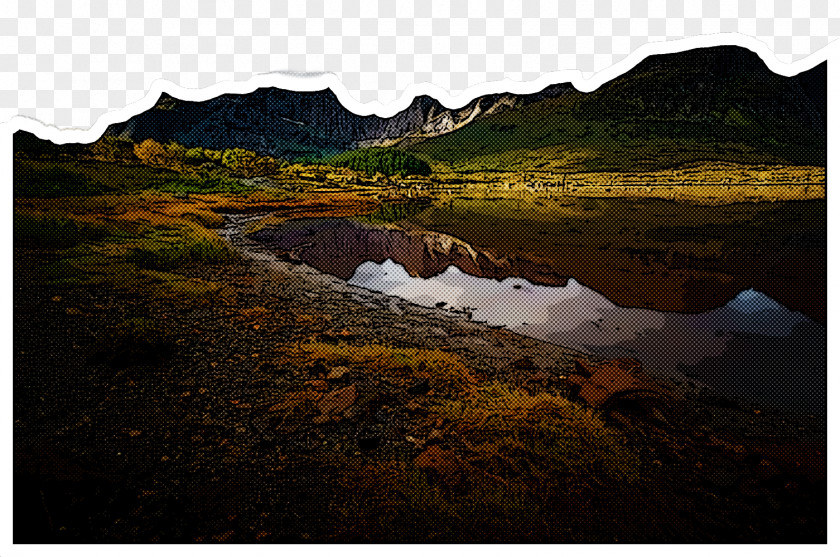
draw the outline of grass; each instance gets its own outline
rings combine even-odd
[[[254,187],[242,185],[239,181],[228,178],[213,176],[198,176],[194,177],[182,176],[157,188],[160,191],[172,192],[178,194],[192,194],[225,193],[241,194],[255,191]]]
[[[135,164],[89,160],[29,160],[16,158],[14,162],[14,185],[15,197],[61,197],[77,195],[97,195],[113,192],[136,192],[149,189],[159,189],[181,176],[174,171]],[[62,181],[65,176],[68,180]]]
[[[103,184],[100,179],[91,177],[82,173],[55,166],[53,166],[16,175],[13,188],[15,197],[36,198],[49,198],[73,196],[89,196],[98,195],[108,192],[111,188]]]
[[[363,370],[367,373],[376,374],[396,379],[427,378],[434,389],[463,389],[474,381],[471,370],[458,355],[437,349],[395,348],[380,344],[353,345],[343,342],[333,343],[319,342],[308,342],[300,345],[300,354],[309,360],[315,360],[328,367],[343,366]]]
[[[678,85],[681,79],[705,79],[693,74],[697,68],[686,68],[686,76],[637,69],[608,83],[591,93],[572,91],[562,96],[529,103],[511,110],[482,117],[459,129],[406,147],[408,151],[429,161],[433,169],[519,171],[553,168],[574,172],[661,170],[700,160],[725,161],[750,164],[775,163],[825,166],[825,134],[814,133],[814,128],[793,118],[779,119],[769,115],[753,117],[764,112],[761,103],[779,102],[771,96],[792,93],[793,81],[776,75],[766,75],[763,86],[751,89],[721,83],[715,91],[698,91]],[[651,100],[649,91],[667,90],[668,103]]]
[[[97,247],[84,246],[88,251],[83,254],[57,253],[59,259],[41,263],[35,266],[32,273],[32,280],[37,283],[60,288],[95,287],[107,290],[127,292],[152,298],[167,299],[178,299],[189,302],[215,299],[225,295],[226,291],[224,285],[186,277],[177,273],[146,270],[126,261],[125,257],[120,255],[109,255]]]
[[[132,247],[125,259],[141,268],[162,271],[169,271],[185,265],[210,264],[221,264],[230,262],[235,259],[235,254],[230,247],[221,240],[204,237],[197,237],[188,234],[180,235],[166,240],[145,238]]]
[[[223,194],[242,195],[256,193],[257,187],[243,185],[240,181],[228,177],[225,170],[208,171],[192,169],[183,174],[169,169],[113,161],[83,160],[31,160],[18,158],[14,163],[14,187],[15,197],[28,198],[50,198],[76,196],[97,196],[105,194],[135,194],[145,191],[169,192],[179,196],[194,194]]]
[[[546,393],[531,397],[504,383],[496,382],[479,387],[475,395],[467,398],[437,398],[428,411],[443,420],[455,443],[466,473],[462,484],[450,485],[416,466],[411,460],[357,460],[338,454],[331,458],[337,485],[346,490],[353,486],[353,497],[344,497],[342,510],[355,526],[354,540],[446,542],[575,538],[575,521],[587,521],[577,513],[588,504],[589,482],[612,485],[617,513],[622,511],[620,500],[631,497],[643,484],[638,456],[624,444],[623,435],[607,426],[599,415],[562,397]],[[577,532],[582,537],[592,533]]]
[[[211,231],[186,219],[171,218],[161,219],[156,224],[132,219],[113,219],[93,212],[81,215],[53,208],[47,212],[18,208],[14,216],[15,241],[28,240],[45,256],[33,273],[33,278],[55,286],[102,286],[107,288],[135,290],[156,296],[183,296],[187,298],[201,298],[220,292],[221,286],[170,272],[187,265],[224,263],[232,260],[235,256],[228,246]]]
[[[266,191],[245,186],[223,175],[201,174],[190,175],[139,164],[78,159],[31,159],[17,157],[14,162],[16,194],[14,220],[14,239],[40,251],[36,266],[42,279],[56,286],[96,286],[149,293],[155,296],[185,296],[189,298],[212,296],[223,290],[221,285],[187,278],[175,271],[180,267],[228,263],[235,255],[214,230],[224,225],[222,213],[297,208],[298,196],[285,192]],[[307,207],[318,214],[339,211],[343,216],[370,211],[371,201],[347,194],[342,198],[303,195]],[[107,182],[107,193],[90,185]],[[60,188],[51,186],[67,175]],[[19,192],[38,195],[34,197],[18,196]]]
[[[594,211],[599,209],[600,205],[597,199],[587,198],[582,197],[576,199],[576,203],[581,210],[586,211]]]
[[[507,384],[494,382],[480,388],[477,396],[467,399],[447,400],[434,409],[441,417],[454,424],[462,439],[472,447],[471,464],[504,479],[515,479],[546,472],[541,481],[549,482],[552,476],[575,473],[581,470],[597,470],[617,482],[629,483],[637,481],[639,461],[636,456],[623,445],[621,434],[607,426],[600,415],[559,395],[544,393],[530,396]]]
[[[575,532],[575,520],[591,525],[590,520],[577,518],[577,510],[588,504],[592,492],[606,490],[615,495],[614,511],[619,514],[625,510],[620,501],[633,499],[646,485],[638,455],[626,444],[623,434],[607,425],[600,414],[556,394],[545,391],[532,396],[507,383],[496,381],[479,385],[472,381],[472,371],[457,355],[438,350],[396,348],[381,344],[353,345],[346,343],[306,342],[286,355],[291,366],[346,366],[354,370],[390,378],[394,381],[428,377],[435,392],[425,397],[424,420],[437,424],[447,433],[443,451],[453,450],[463,467],[463,480],[453,484],[417,466],[411,451],[393,451],[361,456],[352,440],[312,452],[306,464],[323,482],[333,504],[324,509],[324,526],[337,539],[360,541],[413,541],[434,542],[527,540],[584,538],[592,532]],[[290,431],[316,414],[310,391],[289,394],[269,411],[283,417],[279,428]],[[459,385],[461,389],[448,389],[446,385]]]
[[[41,245],[46,245],[61,248],[72,247],[84,241],[103,239],[112,233],[112,228],[102,223],[86,223],[62,216],[53,214],[36,214],[25,212],[15,211],[13,219],[14,237],[33,241]]]

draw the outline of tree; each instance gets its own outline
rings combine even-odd
[[[223,152],[220,150],[207,149],[203,149],[204,155],[206,159],[218,164],[222,164],[221,163]]]
[[[194,164],[199,164],[208,159],[205,154],[205,150],[200,147],[196,147],[187,150],[184,154],[184,159],[187,163]]]
[[[113,136],[107,135],[102,137],[94,143],[90,145],[90,150],[96,158],[106,160],[129,160],[134,158],[134,144],[129,140]]]
[[[255,152],[239,148],[234,148],[232,149],[226,149],[223,153],[221,161],[222,161],[222,165],[234,171],[239,171],[246,172],[252,167],[257,156]]]
[[[171,140],[166,146],[167,156],[170,162],[179,163],[184,162],[187,149],[186,147]]]
[[[137,157],[146,164],[157,165],[162,165],[166,164],[168,157],[167,151],[163,145],[152,139],[147,139],[142,142],[134,145],[134,152]]]
[[[428,164],[409,153],[388,148],[368,148],[348,152],[338,155],[330,160],[331,164],[374,175],[379,172],[387,176],[428,175],[432,172]]]

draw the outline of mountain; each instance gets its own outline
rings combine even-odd
[[[489,116],[451,133],[411,145],[406,148],[458,170],[506,170],[561,169],[565,171],[654,170],[706,160],[748,163],[809,164],[821,166],[826,164],[826,63],[791,78],[773,74],[753,52],[737,47],[717,47],[649,57],[633,69],[590,93],[569,91],[499,114]]]
[[[273,88],[262,88],[245,95],[228,94],[203,102],[183,101],[164,94],[154,108],[123,123],[112,125],[106,133],[137,141],[151,138],[160,141],[173,140],[185,145],[218,149],[240,147],[288,159],[325,156],[364,146],[387,145],[409,138],[431,137],[452,131],[471,122],[479,117],[503,111],[524,100],[513,95],[500,94],[481,97],[458,109],[450,110],[431,97],[418,96],[407,109],[390,118],[358,115],[344,108],[332,91],[296,92]],[[540,95],[533,95],[533,100],[542,99]]]
[[[570,84],[557,84],[531,95],[498,94],[481,97],[458,109],[448,109],[429,96],[416,97],[408,108],[390,118],[357,115],[343,107],[331,90],[301,93],[266,87],[244,95],[227,94],[201,103],[180,100],[164,94],[153,109],[109,128],[106,133],[140,141],[149,138],[211,148],[240,147],[288,159],[321,157],[364,146],[389,145],[413,151],[430,161],[458,170],[491,170],[573,168],[588,170],[654,169],[701,160],[762,163],[825,164],[826,108],[826,63],[789,79],[771,72],[757,55],[743,48],[726,46],[649,57],[630,71],[590,93],[579,92]]]

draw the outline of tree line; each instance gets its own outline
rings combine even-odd
[[[426,162],[409,153],[394,149],[377,147],[354,150],[340,154],[328,160],[328,164],[347,168],[372,175],[379,173],[389,176],[430,175],[431,169]]]

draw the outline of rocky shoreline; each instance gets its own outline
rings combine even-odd
[[[439,409],[453,401],[474,399],[501,380],[524,401],[570,394],[566,379],[575,373],[575,361],[596,365],[587,355],[470,321],[465,313],[423,307],[354,287],[305,266],[280,261],[230,227],[221,233],[244,255],[237,263],[180,270],[183,274],[226,285],[208,304],[145,299],[130,292],[85,288],[30,288],[29,267],[39,254],[23,245],[15,248],[15,541],[278,541],[409,541],[420,535],[423,541],[825,541],[825,422],[819,417],[785,416],[719,399],[699,388],[669,384],[681,402],[679,419],[658,423],[629,412],[606,415],[608,428],[638,460],[645,485],[626,484],[592,468],[559,478],[566,500],[543,503],[559,515],[548,520],[542,533],[505,530],[429,534],[421,529],[384,531],[345,512],[347,488],[342,482],[350,461],[368,476],[358,487],[365,496],[395,468],[435,472],[430,489],[459,490],[475,481],[511,482],[515,476],[479,457],[464,421],[450,418]],[[320,346],[379,345],[457,355],[472,372],[458,389],[430,378],[366,372],[360,365],[329,367],[305,350],[315,342]],[[101,352],[102,336],[122,320],[139,314],[159,325],[174,337],[172,356],[164,362],[138,362],[117,366],[90,356]],[[237,226],[254,215],[230,218]],[[602,513],[600,521],[587,518],[590,512]]]

